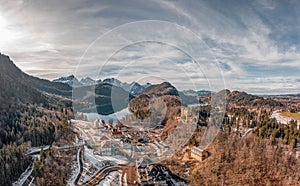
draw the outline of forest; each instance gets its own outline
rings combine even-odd
[[[27,148],[45,145],[50,145],[54,142],[59,141],[64,137],[72,136],[72,132],[69,127],[67,121],[72,114],[71,109],[66,109],[61,106],[53,105],[46,108],[35,105],[20,105],[9,112],[2,110],[0,113],[0,185],[11,185],[20,175],[33,161],[31,157],[27,156]]]

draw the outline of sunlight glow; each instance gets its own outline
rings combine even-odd
[[[15,39],[14,34],[14,33],[9,30],[8,27],[7,21],[0,15],[0,45],[1,47],[4,46],[10,42]]]
[[[0,28],[2,28],[6,27],[7,24],[5,19],[2,17],[0,17]]]

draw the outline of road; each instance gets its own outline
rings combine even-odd
[[[256,129],[256,127],[254,128],[249,128],[242,136],[243,139],[246,135],[247,137],[247,133],[248,134],[255,129]]]
[[[43,148],[44,151],[49,149],[50,147],[48,144],[47,146],[33,147],[27,150],[27,155],[31,155],[40,153],[40,152]]]
[[[92,186],[97,184],[106,177],[109,173],[113,171],[122,170],[122,167],[120,166],[109,166],[111,167],[107,167],[101,170],[87,181],[83,183],[77,184],[79,183],[75,184],[79,186],[85,185],[83,186]]]
[[[26,181],[27,182],[29,181],[30,183],[29,179],[32,180],[30,177],[30,176],[33,171],[33,163],[31,163],[27,169],[26,169],[24,173],[22,173],[22,174],[18,180],[11,185],[15,186],[26,185]]]
[[[79,171],[75,180],[73,184],[75,185],[77,184],[82,172],[83,172],[83,163],[82,159],[83,157],[82,153],[82,149],[79,149],[77,153],[77,161],[79,169]]]

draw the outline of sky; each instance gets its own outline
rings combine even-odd
[[[128,0],[124,1],[106,0],[13,0],[0,0],[0,52],[10,56],[17,66],[27,73],[32,75],[51,80],[63,76],[73,74],[80,78],[88,76],[97,79],[103,79],[107,77],[114,77],[127,82],[137,81],[142,83],[149,82],[169,81],[179,89],[205,89],[220,90],[224,88],[249,92],[255,94],[273,94],[300,93],[300,2],[296,0],[284,1],[269,0],[245,1],[200,0],[196,1],[182,0]]]

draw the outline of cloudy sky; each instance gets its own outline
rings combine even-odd
[[[43,78],[52,79],[62,76],[74,74],[80,78],[87,76],[95,78],[115,77],[127,82],[136,81],[142,82],[153,81],[169,81],[174,84],[180,89],[205,89],[210,88],[214,90],[225,88],[245,91],[258,94],[300,93],[300,2],[296,0],[284,1],[267,0],[247,1],[221,1],[209,0],[197,1],[175,0],[149,0],[145,1],[135,0],[118,1],[110,0],[103,1],[95,0],[13,0],[0,0],[0,52],[9,55],[14,62],[25,72]]]

